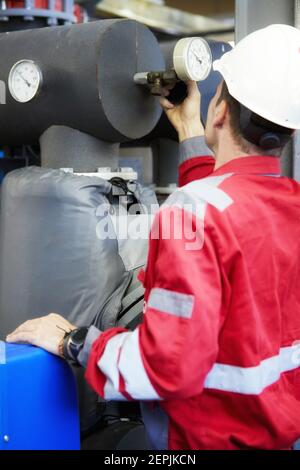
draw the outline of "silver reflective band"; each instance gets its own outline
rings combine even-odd
[[[139,342],[139,327],[136,330],[128,335],[121,349],[119,361],[119,371],[124,380],[126,392],[135,400],[160,400],[159,396],[153,387],[151,383],[143,363],[143,360],[141,354]]]
[[[183,294],[171,291],[160,288],[155,288],[151,290],[148,302],[148,307],[163,312],[173,315],[177,317],[189,319],[192,316],[194,304],[194,296],[190,295]]]
[[[227,193],[223,190],[218,187],[221,184],[227,179],[233,175],[231,174],[227,174],[217,177],[209,177],[204,179],[200,181],[199,180],[195,181],[180,189],[182,191],[197,199],[204,201],[217,209],[221,212],[225,211],[228,207],[232,205],[233,201]]]
[[[233,175],[231,174],[227,174],[225,175],[212,177],[208,177],[202,180],[197,180],[179,189],[171,196],[167,200],[162,206],[161,209],[168,207],[178,207],[193,214],[197,217],[204,221],[208,205],[211,205],[221,212],[225,211],[228,207],[232,205],[234,201],[221,189],[217,187]]]
[[[261,362],[258,366],[246,368],[220,364],[215,364],[206,379],[204,388],[243,394],[248,395],[259,395],[269,386],[278,382],[282,373],[294,370],[300,367],[300,354],[299,345],[280,349],[279,355],[272,357]]]
[[[118,363],[120,350],[125,340],[130,333],[121,333],[111,338],[107,343],[104,353],[100,359],[98,363],[98,367],[102,373],[106,376],[107,380],[105,384],[104,391],[104,398],[108,400],[115,400],[126,401],[125,397],[119,392],[119,374]]]

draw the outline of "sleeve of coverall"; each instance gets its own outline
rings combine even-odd
[[[145,299],[146,303],[143,323],[133,332],[115,328],[103,333],[93,344],[88,363],[86,378],[99,395],[107,399],[163,400],[187,398],[202,393],[206,377],[216,360],[218,352],[218,337],[221,325],[221,303],[222,289],[218,258],[213,238],[209,230],[197,221],[193,213],[186,212],[178,207],[167,207],[159,212],[153,226],[145,281],[146,293]],[[196,232],[195,238],[186,233],[179,238],[177,230],[191,224]],[[164,222],[169,217],[175,221],[169,236],[164,239]],[[199,227],[195,230],[197,222]]]
[[[184,141],[180,144],[180,154],[179,177],[179,186],[181,187],[193,181],[207,177],[213,172],[215,164],[215,160],[212,156],[212,153],[206,145],[203,137],[194,137],[196,138],[191,138]]]

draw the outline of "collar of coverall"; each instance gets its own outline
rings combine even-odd
[[[239,174],[244,174],[276,176],[281,176],[280,158],[268,156],[251,156],[247,157],[243,157],[232,160],[224,165],[213,172],[213,175],[223,175],[228,173]]]

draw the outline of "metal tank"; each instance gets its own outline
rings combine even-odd
[[[9,88],[9,78],[11,70],[15,64],[24,59],[32,61],[38,69],[41,76],[41,83],[39,91],[33,99],[25,104],[15,100],[11,93],[7,91],[7,104],[2,107],[0,117],[0,143],[12,145],[35,143],[44,132],[53,125],[64,126],[75,129],[99,139],[110,142],[122,142],[138,139],[148,134],[156,125],[161,115],[161,111],[158,100],[141,87],[137,87],[133,81],[134,74],[146,70],[162,70],[166,67],[158,42],[148,28],[134,21],[128,20],[105,20],[86,24],[22,31],[0,35],[1,60],[0,65],[0,78]]]

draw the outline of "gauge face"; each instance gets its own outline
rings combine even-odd
[[[9,89],[12,96],[15,100],[21,103],[26,103],[32,100],[38,93],[41,87],[42,81],[42,75],[39,66],[30,60],[23,60],[16,63],[12,68],[9,75]]]
[[[212,67],[212,57],[209,45],[204,39],[195,37],[197,38],[186,38],[179,41],[176,45],[174,52],[174,68],[179,78],[184,81],[190,80],[197,81],[204,81],[208,76]]]

